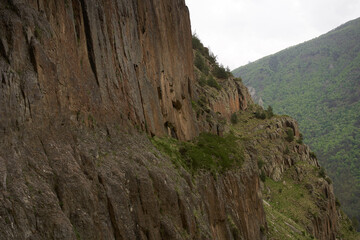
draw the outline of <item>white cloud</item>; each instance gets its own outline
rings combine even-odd
[[[196,32],[204,44],[209,46],[210,48],[218,57],[219,62],[232,69],[276,52],[319,36],[350,20],[360,17],[360,0],[354,0],[241,0],[186,0],[190,13],[193,31]]]

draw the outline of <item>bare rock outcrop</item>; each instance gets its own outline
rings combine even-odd
[[[1,2],[1,64],[1,114],[0,129],[16,128],[13,120],[17,120],[17,125],[22,125],[28,122],[41,122],[45,125],[49,125],[60,118],[78,121],[81,115],[90,116],[98,123],[115,122],[119,123],[127,122],[155,135],[164,135],[170,132],[179,139],[189,140],[198,134],[192,118],[191,102],[193,75],[193,60],[191,42],[191,33],[188,9],[183,1],[147,1],[141,2],[125,0],[121,1],[74,0],[60,1],[17,1],[7,0]],[[16,98],[9,102],[7,98]]]

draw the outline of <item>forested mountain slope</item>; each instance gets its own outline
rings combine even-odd
[[[360,219],[360,19],[355,19],[315,39],[287,49],[234,70],[233,75],[241,76],[246,86],[253,87],[256,92],[254,98],[263,101],[265,106],[270,104],[276,113],[290,115],[299,121],[300,127],[305,136],[305,142],[309,144],[319,157],[320,161],[334,181],[336,195],[340,198],[344,210],[350,215]]]

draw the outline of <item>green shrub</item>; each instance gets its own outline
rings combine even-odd
[[[338,208],[341,207],[341,204],[339,200],[338,199],[337,197],[335,200],[335,203]]]
[[[217,58],[206,46],[205,48],[203,44],[195,33],[194,35],[193,33],[192,38],[192,45],[193,49],[198,51],[202,55],[212,64],[216,64],[217,60],[215,59]]]
[[[269,105],[266,111],[266,114],[269,119],[273,117],[274,116],[273,109],[270,105]]]
[[[211,87],[218,89],[216,90],[221,90],[221,86],[217,83],[217,81],[211,76],[210,75],[207,81],[207,84]]]
[[[303,144],[303,134],[300,133],[299,138],[297,141],[297,143],[302,144]]]
[[[213,75],[217,78],[221,79],[225,79],[229,77],[229,76],[226,70],[223,66],[220,66],[216,64],[213,69],[212,72]]]
[[[264,171],[262,169],[260,175],[261,176],[259,176],[262,182],[265,182],[266,180],[266,175]]]
[[[198,81],[200,86],[204,87],[207,83],[207,81],[205,75],[201,74],[200,79]]]
[[[329,177],[325,177],[325,180],[329,183],[327,184],[332,184],[332,181]]]
[[[263,235],[264,233],[265,235],[266,229],[262,224],[260,227],[260,231]]]
[[[290,152],[289,147],[287,145],[284,152],[284,154],[289,154]]]
[[[317,159],[317,157],[315,153],[314,152],[310,152],[309,154],[311,158],[313,158]]]
[[[182,155],[186,164],[191,169],[195,172],[200,169],[203,169],[213,171],[224,171],[228,169],[236,164],[240,165],[243,160],[243,155],[242,150],[240,150],[237,142],[237,138],[232,134],[222,137],[208,133],[201,133],[194,144],[188,143],[183,143],[184,150]]]
[[[229,67],[227,65],[226,69],[225,69],[228,77],[234,77]]]
[[[325,178],[326,176],[325,170],[322,166],[319,170],[319,174],[318,172],[319,177]]]
[[[257,110],[255,113],[255,117],[259,119],[264,119],[262,120],[266,119],[266,115],[264,111],[262,110]]]
[[[238,118],[236,113],[233,113],[231,116],[231,123],[234,124],[238,123]]]
[[[217,60],[217,56],[213,53],[211,52],[210,51],[208,56],[207,54],[207,58],[211,64],[216,64]]]
[[[209,69],[204,60],[202,56],[197,52],[196,52],[194,61],[194,65],[203,73],[206,75],[210,74],[209,73]]]
[[[203,69],[205,65],[205,63],[203,57],[197,52],[196,52],[194,61],[194,65],[201,71],[203,71]]]
[[[240,232],[236,225],[231,217],[232,216],[228,216],[228,221],[231,229],[231,233],[232,233],[234,239],[239,239]]]
[[[202,52],[204,47],[200,40],[195,33],[194,35],[193,33],[192,38],[192,45],[193,49],[198,50],[201,52],[201,50]]]
[[[359,228],[359,222],[357,218],[355,217],[351,217],[351,221],[352,225],[350,226],[353,226],[353,230],[351,231],[354,231]]]
[[[259,169],[261,169],[265,163],[262,159],[259,159],[257,163]]]
[[[287,131],[287,135],[285,139],[289,142],[292,142],[294,139],[294,133],[292,129],[288,129]]]

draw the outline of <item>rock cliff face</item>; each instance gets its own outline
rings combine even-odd
[[[2,88],[1,129],[16,128],[15,121],[18,126],[30,122],[41,122],[46,126],[62,117],[61,121],[68,120],[77,121],[81,118],[87,119],[89,115],[99,123],[129,122],[152,134],[163,135],[169,131],[179,139],[188,140],[197,135],[192,116],[190,101],[192,92],[193,70],[193,60],[191,42],[191,33],[188,10],[183,1],[99,1],[68,0],[64,1],[1,1],[1,73]],[[7,98],[16,98],[9,102]]]
[[[0,1],[0,54],[0,127],[1,131],[0,164],[0,239],[224,239],[260,239],[264,237],[260,229],[266,225],[259,191],[259,182],[256,170],[244,172],[230,172],[221,176],[215,181],[212,175],[204,173],[193,181],[187,171],[175,169],[168,159],[161,157],[144,135],[138,135],[136,128],[158,136],[170,135],[181,140],[189,140],[199,135],[191,106],[194,84],[193,58],[188,10],[183,0],[169,1],[97,1],[93,0],[39,1]],[[229,110],[239,110],[239,104]]]
[[[222,89],[219,91],[209,87],[202,87],[195,83],[195,88],[194,100],[197,99],[197,103],[195,107],[196,124],[200,132],[210,132],[214,134],[221,135],[225,130],[225,123],[230,121],[232,114],[237,112],[246,110],[249,104],[254,104],[245,86],[241,83],[239,83],[230,78],[221,82]]]
[[[2,154],[0,171],[2,179],[0,201],[1,208],[0,217],[0,239],[186,239],[262,239],[261,227],[266,225],[262,204],[258,176],[253,165],[254,170],[228,172],[215,180],[211,174],[202,174],[193,181],[191,175],[184,170],[175,168],[169,160],[161,156],[144,136],[134,132],[130,134],[119,133],[117,129],[88,131],[87,127],[76,128],[61,127],[37,136],[25,131],[20,137],[4,139],[0,149]]]
[[[203,130],[222,135],[229,127],[226,123],[234,112],[244,111],[253,103],[243,83],[230,79],[221,83],[222,91],[216,91],[208,87],[202,88],[195,82],[189,13],[183,0],[150,0],[146,1],[126,0],[47,0],[2,0],[0,6],[0,239],[266,239],[267,224],[263,205],[257,157],[264,155],[247,146],[243,166],[221,173],[199,172],[194,176],[182,167],[174,165],[168,157],[155,148],[147,137],[168,135],[180,140],[192,140]],[[330,200],[318,203],[325,209],[307,230],[320,239],[333,239],[336,229],[336,218],[332,190],[324,181],[319,184]],[[269,177],[279,180],[295,160],[280,156],[269,159],[263,169]],[[295,136],[300,136],[296,123],[291,118],[282,118],[269,126],[257,125],[259,129],[273,129],[263,139],[280,139],[286,128],[293,129]],[[302,145],[290,150],[317,166],[317,161],[309,157],[309,150]],[[254,138],[253,146],[259,147],[260,138]]]
[[[219,94],[212,98],[209,97],[209,103],[210,107],[214,112],[218,113],[222,116],[229,121],[233,113],[240,111],[246,110],[249,104],[253,103],[252,102],[251,98],[245,86],[232,80],[227,80],[222,84],[223,88]]]

